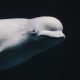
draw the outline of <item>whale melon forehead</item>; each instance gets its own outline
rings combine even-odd
[[[39,29],[43,30],[43,29],[47,30],[51,30],[55,31],[58,30],[62,31],[63,29],[63,25],[62,24],[57,18],[53,17],[41,16],[43,17],[39,17],[31,19],[32,23],[34,23],[34,26]]]

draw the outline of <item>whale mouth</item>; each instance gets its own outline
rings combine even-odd
[[[49,45],[53,45],[57,43],[57,44],[64,40],[66,38],[62,36],[60,37],[54,37],[43,35],[41,36],[42,40],[41,38],[40,43],[47,45],[48,44]]]

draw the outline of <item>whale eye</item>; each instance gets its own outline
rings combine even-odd
[[[34,36],[38,33],[34,30],[32,32],[33,37]]]
[[[35,30],[33,30],[33,33],[35,33]]]

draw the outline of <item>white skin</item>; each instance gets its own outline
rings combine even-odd
[[[0,64],[3,66],[0,66],[0,70],[2,70],[7,69],[22,63],[35,54],[47,49],[48,48],[51,46],[54,46],[62,41],[61,39],[60,41],[61,37],[63,39],[65,38],[65,36],[62,31],[63,29],[63,27],[60,21],[57,19],[53,17],[43,16],[44,17],[40,17],[29,19],[20,18],[16,19],[4,19],[0,20],[0,55],[1,53],[0,58]],[[13,56],[15,55],[14,53],[10,53],[9,49],[10,50],[11,49],[15,50],[16,46],[18,49],[20,45],[21,46],[23,47],[20,47],[20,50],[26,46],[25,52],[23,53],[20,52],[16,53],[15,51],[16,55],[17,56]],[[52,39],[47,39],[49,38],[47,37],[51,38]],[[7,54],[6,51],[6,50],[8,50]],[[5,51],[5,54],[2,53]],[[7,57],[4,56],[7,55]],[[53,39],[55,38],[56,40]],[[45,38],[46,36],[47,38]]]

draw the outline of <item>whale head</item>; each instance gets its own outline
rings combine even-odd
[[[65,38],[65,36],[63,32],[63,26],[61,22],[57,19],[53,17],[48,17],[44,16],[46,17],[39,17],[26,20],[24,19],[20,19],[22,20],[18,19],[14,20],[15,19],[7,19],[7,21],[3,20],[0,24],[1,25],[5,28],[3,30],[1,26],[0,29],[1,32],[2,30],[2,35],[0,35],[1,39],[3,40],[1,45],[0,46],[0,51],[1,49],[0,54],[1,54],[0,57],[0,70],[3,70],[11,68],[22,63],[26,61],[36,54],[40,53],[41,52],[51,48],[52,47],[53,47],[62,42]],[[10,29],[10,33],[9,31],[6,27]],[[13,25],[14,23],[13,27],[11,27],[13,22]],[[5,23],[8,23],[6,26]],[[24,21],[25,25],[23,23]],[[25,28],[25,29],[22,28],[26,27]],[[28,24],[25,23],[27,22]],[[18,26],[19,24],[19,28]],[[3,38],[2,36],[3,34]],[[6,39],[5,37],[6,35]]]
[[[63,32],[63,26],[61,22],[57,19],[53,17],[40,17],[38,18],[31,19],[31,20],[33,24],[32,25],[34,28],[32,32],[31,34],[30,32],[30,38],[29,39],[33,41],[31,42],[33,42],[36,49],[40,48],[38,49],[41,51],[55,46],[61,42],[65,39],[65,36]]]

